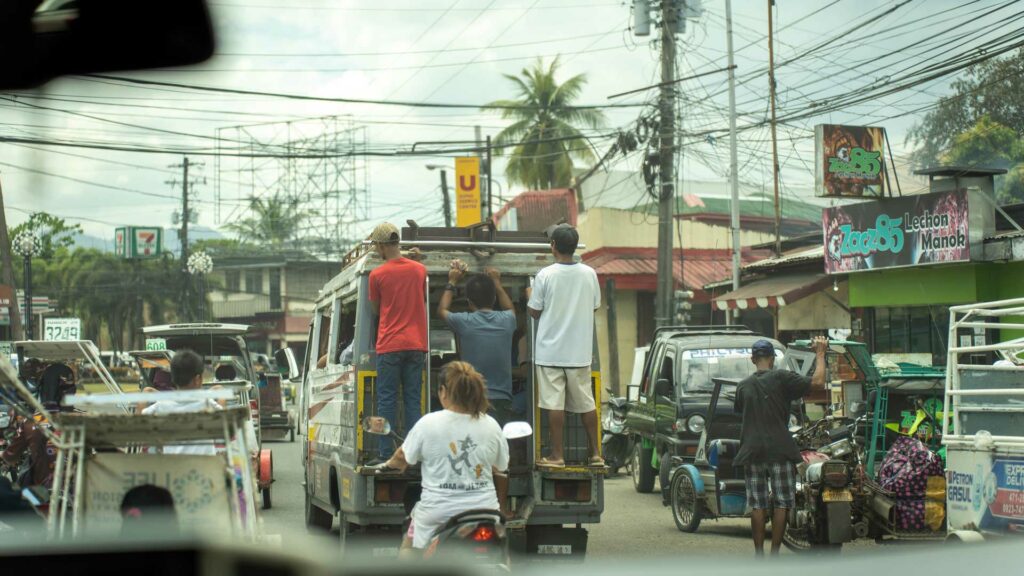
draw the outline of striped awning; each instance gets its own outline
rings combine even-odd
[[[734,309],[779,308],[790,304],[826,287],[830,281],[826,274],[795,274],[793,275],[780,275],[756,281],[733,291],[714,298],[715,307],[720,310]]]

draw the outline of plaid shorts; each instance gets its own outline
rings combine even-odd
[[[744,467],[747,499],[747,506],[752,509],[760,509],[765,510],[769,508],[769,487],[770,485],[771,501],[775,508],[791,509],[795,504],[796,477],[794,464],[788,462],[781,463],[756,463],[748,464]]]

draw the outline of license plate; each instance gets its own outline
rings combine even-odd
[[[572,555],[572,545],[548,545],[540,544],[538,547],[538,555]]]
[[[823,502],[853,502],[852,494],[849,489],[825,488],[822,496]]]

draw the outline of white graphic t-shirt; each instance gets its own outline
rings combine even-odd
[[[509,461],[508,445],[497,422],[486,414],[474,417],[445,410],[424,415],[410,431],[402,446],[408,464],[421,463],[422,493],[419,508],[445,509],[454,513],[475,509],[498,509],[498,503],[492,477],[492,466],[502,470],[507,468]]]

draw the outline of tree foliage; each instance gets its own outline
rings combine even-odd
[[[250,197],[250,215],[238,221],[225,225],[225,229],[237,234],[242,242],[265,246],[279,247],[297,241],[301,235],[304,223],[316,212],[303,208],[300,198],[287,196],[278,192],[266,197]]]
[[[31,214],[28,220],[10,229],[9,234],[12,240],[19,234],[25,231],[29,231],[37,235],[41,241],[42,251],[39,256],[43,258],[52,258],[58,248],[70,248],[74,243],[76,235],[83,233],[80,224],[69,224],[62,218],[54,216],[45,212],[36,212]]]
[[[555,77],[560,65],[557,57],[547,66],[539,59],[533,67],[522,70],[519,76],[503,75],[515,87],[516,99],[493,101],[481,109],[500,112],[503,119],[513,122],[495,137],[496,154],[502,154],[506,146],[511,146],[506,174],[510,181],[535,189],[547,189],[570,186],[574,159],[591,162],[597,158],[579,128],[598,128],[605,122],[604,114],[597,110],[573,108],[586,83],[586,75],[578,74],[559,84]]]
[[[967,69],[965,75],[952,83],[953,94],[940,98],[935,109],[926,114],[922,121],[914,126],[908,134],[908,141],[916,146],[915,161],[919,164],[929,164],[940,158],[942,154],[950,148],[957,136],[972,129],[985,115],[994,123],[1011,129],[1019,137],[1024,135],[1024,99],[1020,98],[1024,91],[1024,48],[1008,58],[986,60]]]

